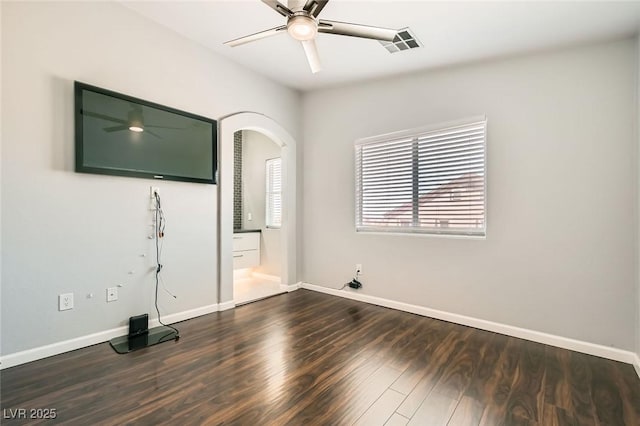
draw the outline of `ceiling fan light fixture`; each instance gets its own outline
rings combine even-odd
[[[144,123],[143,119],[142,110],[138,108],[135,108],[128,112],[128,128],[130,131],[139,133],[144,131]]]
[[[287,31],[292,38],[301,41],[313,40],[317,34],[317,22],[312,18],[306,15],[294,15],[287,21]]]

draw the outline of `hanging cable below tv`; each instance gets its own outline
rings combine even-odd
[[[164,238],[166,222],[158,189],[152,187],[151,192],[155,214],[154,227],[154,234],[156,254],[155,281],[155,307],[158,317],[158,322],[162,325],[149,329],[148,326],[148,314],[144,314],[135,316],[129,318],[129,331],[128,335],[114,338],[110,340],[110,344],[116,352],[122,354],[172,340],[177,341],[180,336],[179,330],[172,326],[163,323],[158,305],[158,293],[160,282],[161,273],[163,266],[161,262],[161,246],[159,241]],[[170,293],[165,289],[174,299],[176,296]]]

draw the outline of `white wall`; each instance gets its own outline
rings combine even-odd
[[[468,65],[312,92],[304,96],[303,194],[303,280],[313,284],[338,288],[352,277],[355,263],[363,263],[363,293],[394,300],[628,350],[633,348],[636,305],[635,201],[638,187],[634,130],[635,117],[635,41],[630,39],[597,45]],[[354,139],[481,114],[488,117],[488,227],[486,240],[436,237],[357,234],[354,227]]]
[[[281,157],[281,148],[274,141],[261,133],[246,129],[243,133],[242,165],[243,229],[261,229],[261,264],[254,271],[269,275],[280,276],[281,266],[281,234],[280,229],[266,228],[266,178],[265,163],[267,159]],[[252,216],[252,220],[247,219],[250,212]]]
[[[637,202],[636,207],[637,220],[636,227],[637,225],[636,253],[639,257],[636,267],[637,269],[636,286],[636,296],[637,300],[635,326],[636,326],[636,354],[638,358],[636,361],[636,366],[638,374],[640,375],[640,165],[637,164],[638,172],[637,178],[638,190],[636,197]],[[636,136],[638,139],[638,144],[636,148],[636,154],[638,157],[638,161],[640,161],[640,33],[636,38],[636,112]]]
[[[2,306],[2,258],[3,260],[2,251],[2,225],[1,227],[2,221],[2,143],[3,137],[2,124],[3,120],[2,109],[2,103],[0,100],[0,310]],[[0,95],[2,92],[3,86],[3,75],[2,66],[0,66]],[[2,21],[3,2],[0,2],[0,24]],[[1,60],[2,42],[2,32],[0,29],[0,58]],[[0,337],[0,354],[2,354],[2,340]]]
[[[216,186],[176,182],[155,182],[148,180],[73,173],[73,80],[78,80],[212,118],[238,111],[258,111],[271,117],[298,138],[300,95],[223,59],[197,45],[115,3],[2,3],[2,258],[2,351],[3,355],[125,325],[128,316],[148,312],[153,316],[153,242],[148,240],[150,217],[148,194],[150,184],[159,185],[168,222],[163,254],[165,286],[179,297],[175,300],[160,291],[160,307],[164,315],[217,303],[216,236]],[[75,310],[57,312],[57,294],[75,292]],[[105,288],[123,283],[118,302],[106,304]]]

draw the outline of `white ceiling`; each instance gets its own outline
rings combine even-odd
[[[423,48],[390,54],[377,41],[319,33],[316,41],[324,69],[315,75],[310,72],[302,46],[284,33],[276,36],[233,48],[223,45],[226,41],[284,24],[286,19],[258,0],[177,1],[162,1],[122,2],[129,8],[205,46],[211,50],[287,86],[302,90],[308,90],[342,83],[515,54],[549,49],[603,39],[612,39],[636,33],[640,25],[640,2],[494,2],[364,1],[330,0],[319,18],[399,29],[409,26],[423,44]]]

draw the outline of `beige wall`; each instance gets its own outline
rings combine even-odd
[[[640,375],[640,34],[636,38],[636,108],[635,112],[636,116],[636,135],[638,139],[638,144],[636,148],[636,155],[638,158],[636,165],[638,174],[636,182],[638,189],[636,193],[637,201],[636,207],[637,221],[636,226],[637,231],[636,250],[637,262],[636,293],[637,302],[635,323],[636,329],[636,354],[638,358],[636,360],[636,366],[638,374]]]
[[[634,347],[637,305],[636,242],[637,157],[636,150],[636,47],[634,38],[618,41],[449,68],[312,92],[304,95],[303,278],[308,283],[338,288],[352,277],[356,262],[363,265],[362,293],[631,351]],[[473,239],[355,233],[354,221],[354,140],[361,138],[483,114],[488,118],[487,155],[487,239]]]
[[[174,299],[161,290],[159,304],[163,315],[198,309],[217,303],[217,186],[211,185],[80,174],[74,172],[73,80],[84,82],[215,119],[239,111],[256,111],[271,117],[298,138],[300,94],[236,65],[115,2],[2,2],[2,258],[2,355],[101,332],[125,325],[129,316],[147,312],[154,318],[153,241],[147,238],[150,232],[149,185],[159,186],[168,223],[162,257],[165,286],[178,297]],[[58,293],[74,292],[76,308],[62,312],[57,311]],[[106,304],[106,288],[121,285],[118,302]]]

